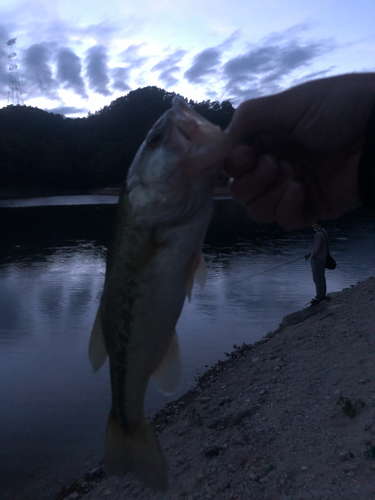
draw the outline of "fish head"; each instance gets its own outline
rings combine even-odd
[[[135,157],[129,170],[127,178],[127,193],[131,208],[137,222],[143,226],[150,227],[160,224],[177,225],[195,217],[207,205],[211,206],[212,197],[215,180],[223,165],[225,157],[233,146],[233,140],[230,135],[221,131],[220,127],[214,125],[189,107],[182,98],[175,96],[172,102],[172,108],[163,114],[150,130]]]

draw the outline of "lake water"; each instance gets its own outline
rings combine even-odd
[[[87,347],[104,280],[106,251],[115,207],[111,197],[65,198],[2,202],[0,211],[0,499],[28,498],[33,499],[53,498],[61,483],[69,483],[97,464],[102,456],[106,423],[110,402],[108,362],[96,375],[92,374],[87,357]],[[240,208],[227,199],[214,202],[214,214],[203,249],[209,273],[205,288],[194,287],[191,303],[186,303],[177,327],[184,367],[182,385],[171,399],[161,395],[151,386],[148,391],[146,405],[148,415],[152,415],[169,401],[178,397],[194,385],[196,376],[233,349],[233,344],[256,341],[277,327],[283,316],[304,307],[315,294],[310,265],[301,257],[311,249],[313,229],[287,233],[273,226],[259,226],[250,222]],[[337,270],[326,272],[328,292],[337,291],[375,274],[375,218],[362,210],[327,225],[331,251],[338,264]]]

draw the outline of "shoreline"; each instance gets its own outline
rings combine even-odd
[[[63,486],[55,500],[148,499],[186,498],[190,500],[215,498],[242,499],[355,499],[367,500],[375,495],[375,378],[371,378],[375,367],[375,278],[371,277],[355,286],[328,295],[330,299],[314,307],[308,307],[284,317],[278,329],[269,333],[256,343],[237,346],[225,361],[220,361],[200,376],[195,387],[157,413],[152,420],[168,464],[170,485],[166,493],[153,492],[128,474],[123,478],[107,477],[101,465],[70,485]]]
[[[47,198],[69,196],[115,196],[119,197],[122,189],[121,187],[106,187],[99,189],[89,189],[80,191],[72,190],[53,191],[46,189],[37,188],[30,190],[0,190],[0,201],[11,200],[24,200],[43,197]],[[218,187],[214,189],[214,196],[218,198],[225,198],[230,197],[228,188]]]

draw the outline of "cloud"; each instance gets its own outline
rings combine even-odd
[[[152,70],[155,71],[162,70],[166,70],[180,62],[187,52],[186,50],[179,49],[170,54],[164,59],[160,61],[152,67]]]
[[[289,40],[295,40],[302,36],[314,26],[314,22],[310,21],[308,22],[298,23],[289,27],[284,30],[271,32],[261,39],[260,42],[261,45],[275,45],[282,44]]]
[[[82,37],[87,37],[94,38],[101,41],[103,43],[111,40],[115,34],[119,31],[119,27],[115,24],[107,21],[104,21],[98,24],[93,24],[86,27],[81,28],[79,27],[75,27],[75,32]]]
[[[64,87],[72,90],[83,97],[87,97],[84,81],[81,75],[82,67],[81,60],[70,48],[61,48],[57,54],[57,79]]]
[[[24,75],[26,87],[25,90],[29,97],[42,96],[52,98],[56,98],[56,91],[58,86],[56,81],[52,76],[52,70],[50,66],[51,58],[52,54],[46,44],[34,44],[26,50],[23,62],[25,67],[24,71]]]
[[[130,72],[129,68],[121,67],[116,67],[118,68],[114,68],[111,72],[112,80],[113,78],[112,84],[112,88],[116,90],[123,91],[127,91],[131,90],[131,87],[125,82],[128,80]]]
[[[225,40],[217,46],[205,49],[199,53],[194,57],[192,66],[187,70],[185,71],[184,76],[191,84],[201,84],[206,76],[215,74],[219,74],[221,61],[224,53],[225,52],[231,49],[234,43],[241,35],[241,30],[236,30]]]
[[[327,69],[306,74],[303,77],[294,79],[293,82],[293,86],[295,86],[315,79],[322,78],[323,78],[330,74],[335,68],[335,66],[332,66],[328,68]]]
[[[221,60],[222,50],[217,47],[212,47],[204,50],[195,56],[193,62],[192,66],[184,73],[184,77],[192,84],[201,83],[205,76],[213,74],[217,72],[216,66],[219,66]]]
[[[187,51],[180,49],[178,49],[161,61],[160,61],[151,68],[152,71],[160,71],[158,78],[167,86],[173,86],[177,84],[179,80],[173,74],[180,71],[180,67],[177,65],[183,58]]]
[[[223,67],[223,76],[227,81],[226,90],[237,97],[247,98],[254,97],[268,93],[273,93],[281,90],[284,78],[292,75],[295,70],[307,68],[317,58],[323,54],[333,50],[334,46],[332,42],[325,40],[303,42],[298,38],[282,42],[280,36],[266,39],[263,45],[254,46],[246,53],[233,58],[226,62]]]
[[[120,54],[121,59],[131,68],[136,68],[144,64],[150,58],[146,56],[140,55],[140,49],[148,44],[142,43],[137,45],[135,44],[130,45],[127,49]]]
[[[4,24],[0,24],[0,38],[5,44],[11,37],[10,33],[9,35],[9,30],[8,26]]]
[[[217,46],[219,47],[227,50],[233,47],[234,42],[238,40],[242,34],[242,30],[238,29],[237,29],[223,42],[219,45]]]
[[[117,78],[113,83],[113,89],[122,91],[132,89],[124,80],[128,80],[132,77],[133,86],[137,84],[141,86],[148,84],[148,77],[147,72],[141,69],[150,58],[150,56],[145,56],[141,53],[141,49],[149,44],[145,42],[138,44],[130,44],[127,49],[121,52],[118,57],[126,66],[119,68],[120,79]]]
[[[75,26],[68,23],[69,31],[73,30],[74,34],[83,38],[88,38],[95,39],[100,44],[109,44],[113,39],[124,40],[136,36],[137,38],[145,23],[145,19],[142,19],[135,16],[131,16],[119,21],[115,14],[116,21],[105,20],[99,23],[93,24],[87,26],[77,25]]]
[[[108,88],[109,80],[108,74],[109,70],[107,62],[108,60],[107,52],[105,46],[97,45],[87,50],[85,59],[86,65],[86,74],[88,79],[89,87],[95,92],[104,96],[107,96],[111,94]]]
[[[174,76],[174,72],[175,73],[181,70],[179,66],[173,66],[161,72],[158,77],[159,79],[165,86],[170,87],[176,85],[179,81],[179,79]]]
[[[156,50],[152,45],[152,37],[144,36],[148,21],[144,18],[130,22],[128,17],[123,23],[118,16],[113,18],[92,16],[88,23],[81,19],[69,21],[60,17],[57,11],[35,2],[31,6],[33,22],[15,11],[3,14],[0,24],[0,35],[5,41],[14,36],[19,36],[19,77],[25,100],[40,96],[44,98],[59,100],[50,105],[68,110],[71,103],[64,101],[74,94],[84,97],[95,92],[92,101],[103,103],[102,96],[106,97],[127,92],[133,88],[158,83],[168,90],[172,89],[191,96],[218,100],[231,99],[236,102],[243,99],[280,91],[301,79],[322,76],[332,71],[332,63],[326,65],[322,57],[335,48],[331,41],[315,39],[309,41],[306,34],[311,27],[311,23],[295,25],[286,30],[269,34],[256,44],[246,42],[246,28],[232,32],[229,36],[220,34],[220,43],[208,47],[199,44],[196,52],[188,52],[172,44],[180,42],[165,36],[155,41],[159,48],[167,40],[172,45]],[[0,48],[0,93],[6,103],[8,87],[8,68],[5,42]],[[197,38],[197,45],[203,41]]]

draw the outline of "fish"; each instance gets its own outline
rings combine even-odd
[[[167,465],[153,429],[144,412],[144,399],[150,377],[163,393],[172,394],[177,388],[181,378],[181,357],[175,328],[186,298],[190,299],[194,281],[203,287],[206,280],[207,272],[202,255],[202,246],[211,216],[214,184],[226,157],[235,143],[233,138],[189,107],[181,97],[175,95],[171,106],[151,128],[136,154],[127,174],[126,182],[119,199],[113,241],[108,250],[104,288],[89,342],[89,358],[93,371],[97,372],[109,356],[112,402],[108,420],[105,441],[105,464],[108,474],[121,475],[130,472],[148,486],[157,490],[165,490],[168,485]]]

